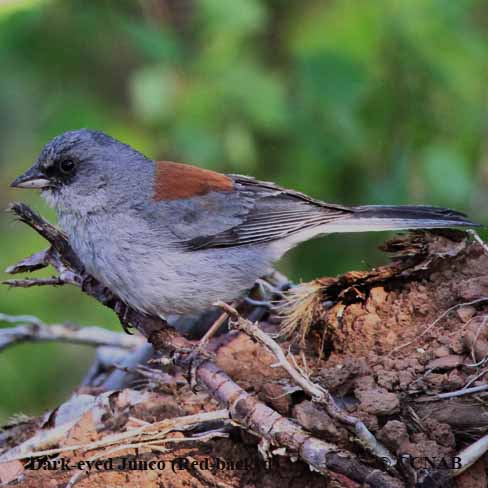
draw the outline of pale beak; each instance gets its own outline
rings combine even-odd
[[[43,174],[35,165],[18,177],[10,184],[11,187],[16,188],[44,189],[50,187],[51,183],[49,179],[47,179],[45,174]]]

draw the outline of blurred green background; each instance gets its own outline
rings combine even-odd
[[[85,127],[103,130],[153,157],[187,162],[221,171],[250,174],[301,190],[324,200],[346,203],[426,203],[462,209],[481,222],[487,222],[488,151],[487,72],[488,50],[488,3],[484,0],[175,0],[108,1],[68,0],[8,1],[0,1],[0,207],[5,208],[9,201],[23,199],[54,220],[53,215],[34,192],[20,192],[8,188],[8,183],[31,164],[45,142],[65,130]],[[49,344],[16,346],[0,354],[0,421],[15,412],[38,413],[66,397],[81,379],[94,354],[89,348]],[[386,234],[357,234],[312,241],[292,252],[279,266],[295,280],[306,279],[374,265],[385,259],[376,249]],[[46,322],[71,321],[120,329],[114,315],[72,288],[14,289],[0,288],[0,312],[37,315]],[[45,242],[5,213],[0,216],[1,268],[45,247]]]

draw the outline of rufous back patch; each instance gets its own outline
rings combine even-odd
[[[157,161],[156,165],[155,184],[153,197],[155,201],[183,199],[204,195],[213,191],[222,191],[226,192],[234,190],[233,183],[231,179],[223,174],[186,164],[163,161]]]

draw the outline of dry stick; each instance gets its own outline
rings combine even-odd
[[[82,327],[72,324],[57,324],[47,325],[35,317],[17,316],[13,316],[0,313],[0,322],[19,323],[16,327],[0,329],[0,352],[8,347],[18,343],[25,342],[54,341],[88,345],[97,347],[100,346],[109,346],[127,349],[131,349],[140,345],[146,340],[141,336],[131,335],[115,332],[96,326],[88,326]]]
[[[38,269],[42,269],[46,267],[50,264],[50,258],[48,250],[43,250],[32,255],[26,258],[14,265],[7,267],[5,271],[6,273],[13,274],[22,273],[28,271],[34,271]]]
[[[355,455],[332,444],[315,438],[296,424],[287,418],[282,416],[246,392],[212,362],[205,360],[196,369],[196,377],[200,384],[215,398],[229,410],[232,419],[240,426],[249,429],[275,446],[285,446],[290,455],[299,457],[315,469],[323,474],[327,474],[329,470],[345,475],[355,481],[378,488],[398,488],[404,486],[400,480],[392,477],[380,470],[374,469],[361,463]],[[184,359],[180,359],[181,365],[186,366]],[[86,449],[95,447],[90,445]],[[53,449],[49,454],[55,453]]]
[[[465,471],[470,467],[488,451],[488,435],[484,436],[457,454],[460,459],[460,468],[451,471],[452,476],[455,477],[459,475]]]
[[[198,344],[198,347],[203,350],[213,336],[217,333],[228,317],[227,313],[223,312],[211,326],[200,340]]]
[[[461,389],[449,392],[444,393],[436,394],[432,396],[428,397],[419,398],[413,401],[424,403],[431,402],[435,402],[439,400],[449,399],[471,394],[480,393],[488,390],[488,385],[480,385],[482,386],[470,387],[465,387]]]
[[[480,385],[482,386],[478,386],[469,388],[465,388],[458,390],[450,392],[438,394],[434,397],[434,401],[436,399],[445,399],[457,397],[469,394],[482,392],[488,390],[488,385]]]
[[[236,310],[222,302],[216,304],[225,310],[233,319],[232,325],[243,331],[247,334],[265,345],[278,360],[281,367],[283,367],[292,378],[303,390],[311,396],[313,400],[324,405],[331,416],[340,422],[353,427],[356,435],[364,447],[368,449],[377,457],[386,464],[391,467],[395,466],[397,462],[395,457],[389,452],[387,448],[377,441],[373,435],[367,428],[362,421],[353,416],[347,414],[339,408],[330,393],[324,388],[316,384],[311,381],[288,361],[282,349],[276,341],[263,331],[256,325],[241,317]]]
[[[245,391],[239,386],[225,373],[214,364],[207,360],[198,367],[196,373],[197,378],[217,400],[228,407],[232,419],[246,426],[273,445],[278,446],[285,446],[290,455],[298,456],[316,470],[325,475],[328,470],[343,474],[355,481],[374,487],[386,487],[390,488],[404,486],[402,482],[380,470],[371,468],[362,463],[351,453],[342,449],[335,445],[316,438],[311,435],[294,422],[278,413]]]
[[[60,286],[68,284],[66,280],[64,280],[60,277],[54,277],[50,278],[28,279],[5,280],[1,283],[9,286],[16,287],[28,288],[36,286]]]
[[[464,388],[469,388],[474,382],[478,380],[482,377],[488,372],[488,368],[486,367],[485,367],[478,373],[473,377],[465,384]]]
[[[208,422],[223,421],[229,420],[229,413],[226,408],[210,412],[206,412],[163,420],[151,424],[151,423],[120,433],[108,435],[99,440],[87,443],[68,445],[58,448],[40,450],[36,450],[37,447],[48,445],[59,442],[60,439],[57,430],[66,433],[77,421],[69,422],[49,431],[43,431],[44,435],[36,435],[24,443],[25,449],[18,449],[15,447],[0,456],[0,463],[5,463],[10,461],[43,456],[48,456],[65,452],[82,450],[84,452],[112,445],[118,445],[125,441],[132,439],[141,439],[145,437],[145,440],[162,439],[170,432],[175,431],[185,431],[196,427]]]
[[[16,460],[37,456],[37,453],[48,452],[52,451],[52,449],[46,449],[61,442],[66,436],[78,419],[71,422],[67,422],[57,427],[45,430],[40,430],[33,436],[20,444],[17,445],[8,451],[0,455],[0,464]],[[56,452],[60,449],[54,449]],[[44,449],[40,451],[37,449]]]
[[[273,444],[284,447],[324,474],[330,469],[354,480],[378,488],[390,488],[403,486],[402,482],[380,470],[374,469],[361,463],[356,456],[334,445],[315,438],[291,421],[279,414],[244,391],[213,363],[205,359],[196,369],[197,379],[216,399],[229,408],[233,415],[245,427],[249,428]],[[128,307],[115,295],[92,277],[86,274],[81,263],[69,244],[66,236],[44,220],[24,204],[17,203],[10,206],[10,210],[16,214],[20,220],[30,226],[51,243],[51,248],[46,252],[49,262],[59,273],[71,273],[70,278],[76,283],[80,283],[84,292],[116,312],[123,325],[133,324],[152,344],[156,349],[177,351],[188,343],[173,330],[169,329],[164,321],[159,318],[148,316]],[[179,355],[179,365],[186,366],[184,355]],[[30,271],[24,260],[22,264],[26,272]],[[34,269],[39,269],[40,264],[36,261]]]

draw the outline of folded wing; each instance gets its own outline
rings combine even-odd
[[[199,236],[185,243],[188,250],[195,250],[222,247],[231,247],[254,244],[258,244],[284,238],[310,228],[317,227],[353,214],[353,210],[347,207],[325,203],[298,192],[281,188],[271,183],[259,181],[249,177],[238,175],[231,175],[234,182],[235,188],[243,200],[254,202],[253,206],[242,218],[241,223],[215,235],[205,235]]]

